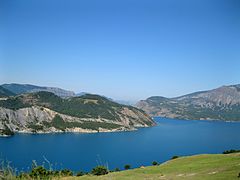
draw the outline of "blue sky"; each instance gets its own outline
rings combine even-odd
[[[0,0],[0,83],[28,83],[49,86],[55,86],[80,92],[84,91],[108,96],[117,99],[134,100],[143,99],[149,96],[158,95],[169,97],[173,97],[200,90],[205,90],[224,85],[240,83],[240,0],[120,0],[23,0]]]

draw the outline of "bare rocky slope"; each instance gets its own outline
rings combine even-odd
[[[40,133],[63,132],[108,132],[117,131],[134,130],[139,127],[155,126],[155,122],[143,111],[130,106],[121,105],[101,96],[88,94],[79,97],[61,98],[53,93],[41,91],[41,92],[25,94],[1,99],[0,102],[0,135],[11,135],[17,132],[30,133]]]
[[[175,98],[167,98],[159,96],[154,96],[142,101],[138,102],[136,106],[144,111],[151,116],[158,116],[171,118],[182,119],[210,120],[240,121],[240,85],[223,86],[209,91],[198,92]]]

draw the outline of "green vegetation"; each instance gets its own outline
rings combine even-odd
[[[20,97],[9,97],[11,98],[6,99],[8,100],[0,101],[0,107],[3,107],[8,109],[17,110],[21,108],[31,107],[31,105],[27,103],[24,103]]]
[[[152,164],[154,166],[158,165],[158,162],[157,161],[153,161]]]
[[[39,89],[43,88],[38,86],[27,84],[20,84],[12,83],[10,84],[6,84],[0,85],[4,88],[16,94],[22,94],[30,91],[35,89]]]
[[[45,125],[51,127],[55,127],[56,129],[63,130],[63,131],[67,128],[68,124],[69,123],[67,123],[58,115],[56,115],[51,122],[47,124],[47,122],[45,122]]]
[[[79,180],[83,179],[90,180],[98,179],[103,180],[114,179],[112,180],[131,179],[173,179],[202,180],[202,179],[207,180],[221,179],[225,180],[230,179],[237,179],[240,175],[240,153],[233,153],[229,154],[222,154],[200,155],[184,157],[180,157],[176,159],[168,161],[160,165],[156,166],[143,167],[130,170],[126,171],[120,171],[117,167],[115,171],[110,171],[104,166],[98,166],[92,169],[90,173],[79,172],[75,174],[70,170],[64,169],[59,171],[50,169],[47,169],[43,166],[38,166],[35,164],[33,164],[32,169],[28,172],[22,173],[16,177],[16,173],[8,164],[3,164],[0,168],[0,179],[13,180],[22,179],[20,180],[30,179],[28,180],[37,179],[48,180],[52,179],[69,180]],[[128,164],[128,169],[131,167]]]
[[[129,170],[131,167],[132,166],[128,164],[124,166],[124,168],[125,170]]]
[[[173,114],[177,115],[179,119],[198,119],[207,118],[215,120],[223,120],[236,121],[240,121],[240,113],[239,108],[240,110],[240,106],[239,104],[228,106],[230,107],[225,106],[223,107],[216,105],[218,104],[213,105],[213,107],[204,107],[196,105],[194,105],[188,102],[179,103],[175,103],[170,101],[163,101],[165,102],[157,103],[157,102],[153,104],[153,102],[151,102],[151,106],[155,107],[157,109],[167,109]],[[156,112],[152,112],[152,114],[159,112],[156,110]]]
[[[70,116],[74,118],[71,122],[63,120],[59,114],[55,116],[52,121],[38,121],[38,119],[32,120],[32,122],[26,125],[26,128],[29,128],[33,133],[41,131],[47,131],[47,128],[54,127],[61,131],[65,131],[67,127],[70,129],[76,127],[98,131],[100,128],[109,130],[116,129],[124,126],[124,125],[119,125],[119,122],[123,124],[123,119],[126,118],[129,120],[129,124],[126,127],[135,125],[135,122],[138,122],[142,124],[151,126],[155,124],[153,120],[141,110],[130,106],[121,105],[110,100],[104,97],[96,95],[87,94],[83,96],[67,98],[62,98],[50,92],[43,91],[39,92],[19,95],[13,97],[9,97],[5,100],[0,100],[0,106],[8,109],[17,110],[24,108],[36,106],[42,111],[45,111],[46,108],[56,112],[62,114]],[[104,119],[112,121],[110,122],[97,122],[96,118],[97,119]],[[78,121],[79,118],[91,119],[88,121]]]
[[[67,169],[64,169],[59,172],[60,174],[60,176],[73,176],[73,172],[71,170]]]
[[[109,130],[114,129],[122,127],[121,126],[117,124],[108,123],[104,122],[98,122],[90,121],[86,121],[81,124],[79,126],[80,127],[84,129],[86,129],[99,130],[99,128],[107,129],[111,129]],[[78,127],[78,126],[74,126],[74,127]]]
[[[35,132],[36,132],[44,129],[43,125],[31,123],[31,125],[30,123],[27,127],[34,130],[32,131]]]
[[[180,157],[178,156],[176,156],[176,155],[172,157],[172,159],[176,159]]]
[[[89,175],[78,177],[69,177],[66,179],[73,180],[107,180],[109,179],[114,180],[125,180],[129,179],[130,180],[135,179],[142,180],[149,179],[154,180],[163,179],[167,179],[182,180],[180,179],[189,180],[216,180],[220,179],[225,180],[240,179],[238,178],[240,171],[240,153],[236,153],[234,154],[230,154],[226,155],[222,154],[201,155],[185,157],[180,157],[177,159],[171,160],[158,166],[153,166],[124,171],[110,173],[106,175],[98,177]]]
[[[120,120],[118,115],[116,114],[116,110],[121,108],[121,105],[118,104],[111,101],[106,98],[100,96],[87,94],[83,96],[70,98],[68,99],[63,99],[57,96],[52,93],[46,92],[40,92],[32,94],[33,98],[37,100],[36,104],[40,106],[43,106],[51,109],[60,113],[72,116],[83,118],[98,118],[99,116],[103,118],[115,120]]]
[[[29,180],[31,179],[36,180],[34,179],[44,180],[48,180],[56,178],[59,179],[59,178],[73,176],[73,172],[71,170],[65,169],[58,171],[49,170],[45,168],[42,166],[38,166],[33,168],[32,169],[29,173],[21,173],[21,174],[17,176],[13,176],[12,180],[13,179],[22,179],[20,180],[29,179]]]
[[[220,90],[217,89],[209,91],[198,92],[186,95],[181,97],[171,98],[166,98],[158,96],[151,97],[146,100],[142,101],[138,104],[138,107],[148,112],[151,116],[155,116],[174,117],[178,119],[190,119],[195,120],[208,119],[215,120],[236,121],[240,121],[240,101],[234,101],[240,97],[235,93],[239,91],[239,86],[230,86]],[[229,94],[228,88],[234,91]],[[228,99],[228,101],[225,100]]]
[[[108,169],[104,166],[98,166],[94,168],[93,168],[91,172],[91,174],[99,176],[102,175],[108,174]]]
[[[1,86],[0,87],[0,97],[3,97],[14,96],[15,94],[7,89]]]
[[[115,172],[119,172],[121,170],[119,168],[115,168],[114,171]]]
[[[0,135],[4,135],[9,136],[14,135],[14,133],[6,124],[7,120],[0,120],[1,121],[5,124],[2,125],[4,125],[4,129],[0,129]]]
[[[236,153],[240,152],[240,150],[236,150],[232,149],[231,150],[227,150],[223,152],[223,154],[227,154]]]
[[[127,106],[121,105],[101,96],[87,94],[83,96],[64,99],[61,98],[52,93],[41,91],[43,92],[32,93],[18,96],[9,98],[4,101],[0,101],[0,106],[10,109],[16,110],[21,108],[30,107],[34,105],[40,106],[42,107],[46,107],[60,113],[76,117],[83,118],[96,118],[100,117],[113,120],[120,121],[119,115],[116,112],[121,110],[124,106],[130,108]],[[135,109],[137,108],[132,108]]]
[[[122,127],[125,125],[119,125],[119,123],[123,124],[123,118],[128,118],[129,122],[129,126],[134,126],[135,122],[143,123],[141,124],[151,126],[155,124],[153,120],[141,110],[135,108],[130,106],[121,105],[101,96],[88,94],[78,97],[65,98],[61,98],[53,93],[44,91],[39,92],[20,95],[8,98],[0,101],[0,107],[2,107],[13,110],[18,110],[24,108],[36,106],[43,112],[47,108],[61,114],[67,115],[73,117],[72,121],[62,119],[61,115],[57,115],[50,121],[38,121],[38,119],[34,119],[26,125],[23,125],[34,133],[38,133],[40,131],[44,132],[50,130],[49,128],[53,127],[60,131],[66,131],[66,129],[79,128],[100,131],[100,128],[110,130],[117,129]],[[110,122],[100,122],[95,119],[103,119],[110,120]],[[82,121],[77,120],[80,118],[90,119],[89,121],[81,120]],[[11,132],[0,132],[2,134],[6,134]],[[126,124],[126,129],[128,126]]]
[[[90,121],[78,122],[66,122],[60,117],[62,116],[56,115],[52,121],[50,122],[48,122],[44,121],[43,124],[44,126],[49,127],[55,127],[55,128],[60,130],[65,131],[66,128],[73,128],[77,127],[85,129],[97,130],[98,132],[99,128],[108,129],[115,129],[121,127],[120,125],[111,123],[101,122]]]
[[[29,174],[30,177],[36,179],[44,179],[52,175],[52,173],[53,172],[49,171],[42,166],[38,166],[38,167],[33,168],[31,172]],[[21,174],[20,176],[22,176]]]
[[[86,174],[85,172],[81,171],[80,171],[75,175],[79,177],[80,176],[82,176]]]

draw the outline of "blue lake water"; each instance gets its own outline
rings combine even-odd
[[[0,138],[0,159],[4,159],[10,161],[12,165],[20,171],[22,170],[26,171],[31,165],[32,160],[36,160],[39,164],[43,163],[45,158],[53,164],[53,168],[68,168],[74,171],[84,170],[88,171],[97,165],[107,165],[109,169],[113,169],[117,167],[123,169],[125,164],[129,164],[133,167],[145,166],[150,165],[152,161],[163,162],[170,159],[174,155],[180,156],[207,153],[221,153],[225,150],[232,149],[240,149],[240,123],[201,121],[195,121],[177,120],[162,118],[154,118],[158,125],[150,128],[144,128],[131,132],[104,133],[88,134],[76,134],[72,133],[36,135],[20,134],[7,138]]]

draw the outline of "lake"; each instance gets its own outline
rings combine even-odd
[[[240,149],[240,123],[228,122],[176,120],[156,117],[158,118],[154,118],[158,125],[150,128],[142,128],[137,131],[127,132],[106,133],[84,134],[65,133],[59,134],[44,134],[40,135],[18,134],[8,138],[0,138],[0,159],[4,159],[10,161],[12,165],[20,171],[27,171],[31,165],[32,160],[36,160],[39,164],[43,164],[47,167],[46,159],[52,163],[54,169],[63,168],[68,168],[74,171],[82,170],[87,171],[98,165],[106,165],[111,169],[118,168],[123,169],[124,165],[129,164],[133,167],[145,166],[150,165],[152,161],[163,162],[169,160],[172,156],[177,155],[181,156],[188,155],[208,153],[221,153],[225,150],[234,149]]]

